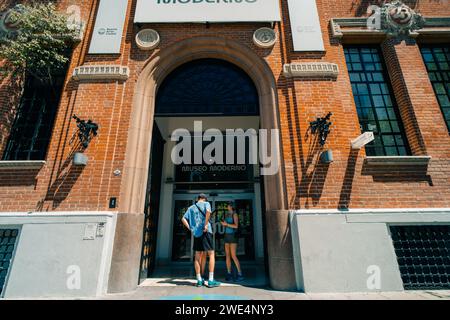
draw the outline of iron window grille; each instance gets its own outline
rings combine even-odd
[[[399,114],[397,105],[393,96],[389,80],[383,60],[380,48],[373,46],[348,46],[344,48],[344,52],[358,115],[360,126],[362,132],[373,131],[376,140],[365,146],[367,156],[396,156],[409,155],[410,151]]]
[[[432,84],[436,96],[442,111],[444,119],[446,123],[449,134],[450,132],[450,45],[443,45],[439,46],[422,46],[421,49],[422,56],[428,72],[429,78]]]
[[[391,226],[390,230],[403,284],[405,290],[421,290],[450,289],[450,225],[433,225],[423,226]]]
[[[63,86],[65,73],[53,76],[52,81],[42,80],[30,76],[26,78],[24,90],[3,156],[3,160],[44,160],[50,140],[52,130]]]
[[[18,229],[0,229],[0,297],[1,297],[5,286],[9,270],[13,257],[15,251],[16,241],[19,233]]]

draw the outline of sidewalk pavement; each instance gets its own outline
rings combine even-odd
[[[153,278],[147,280],[142,284],[133,292],[122,294],[109,294],[97,299],[116,300],[219,300],[331,300],[417,300],[422,300],[439,299],[450,300],[450,291],[427,291],[380,292],[366,293],[306,293],[277,291],[267,288],[250,287],[234,284],[223,284],[217,288],[198,288],[194,286],[195,282],[193,280],[181,279],[157,279]]]

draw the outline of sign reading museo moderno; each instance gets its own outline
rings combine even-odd
[[[135,17],[135,23],[174,23],[203,22],[263,22],[280,21],[280,17],[279,0],[138,0]]]

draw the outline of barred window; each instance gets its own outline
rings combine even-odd
[[[3,160],[44,160],[50,139],[57,108],[59,103],[64,80],[64,73],[53,77],[51,83],[47,80],[41,80],[31,76],[26,79],[23,93],[14,123],[3,156]]]
[[[450,44],[445,46],[422,46],[421,49],[422,54],[428,73],[431,82],[442,111],[449,133],[450,133]]]
[[[382,58],[380,48],[372,46],[346,46],[344,50],[352,88],[362,133],[363,132],[372,131],[376,139],[365,147],[367,156],[398,156],[410,154],[409,148],[397,107]]]

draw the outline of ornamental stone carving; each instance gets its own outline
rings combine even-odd
[[[140,31],[139,31],[136,36],[136,43],[138,47],[142,50],[150,50],[154,49],[159,45],[160,41],[160,37],[158,32],[152,29],[144,29]]]
[[[274,46],[277,40],[277,36],[276,32],[272,29],[270,28],[264,27],[255,31],[253,36],[253,40],[256,46],[260,47],[261,48],[269,48]]]
[[[391,36],[408,35],[424,27],[425,23],[425,19],[421,15],[417,13],[412,9],[400,1],[393,1],[393,2],[385,4],[381,8],[381,18],[382,28],[387,34]]]

